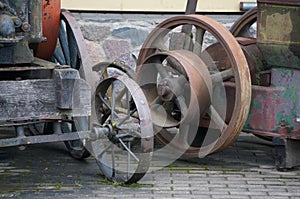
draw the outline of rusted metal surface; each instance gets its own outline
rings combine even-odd
[[[180,97],[184,97],[184,102],[187,110],[182,111],[181,116],[177,122],[173,117],[173,121],[166,119],[166,122],[154,109],[152,115],[154,124],[163,127],[174,127],[179,125],[186,120],[192,117],[197,117],[196,114],[200,114],[201,117],[206,113],[211,103],[212,83],[209,72],[204,62],[197,56],[190,51],[182,50],[177,51],[171,51],[154,54],[146,59],[139,69],[138,74],[138,82],[142,87],[145,93],[149,103],[153,106],[160,104],[161,105],[165,102],[170,102]],[[163,61],[173,60],[168,66],[163,66]],[[184,77],[175,78],[174,75],[183,75]],[[160,83],[156,81],[158,77],[161,77]],[[180,70],[181,74],[174,74]],[[158,103],[155,103],[157,98],[159,98]],[[178,63],[174,66],[173,62]],[[199,113],[195,112],[199,109]]]
[[[215,138],[216,143],[213,143],[215,147],[211,147],[211,145],[199,147],[192,147],[185,153],[191,156],[203,156],[203,154],[199,153],[199,149],[212,152],[223,149],[235,140],[243,126],[247,118],[251,97],[251,87],[250,76],[246,60],[242,51],[239,45],[232,35],[221,25],[208,17],[197,15],[188,15],[184,16],[179,16],[168,19],[158,25],[150,34],[146,40],[140,52],[138,59],[138,67],[149,56],[156,52],[168,50],[168,46],[164,45],[163,41],[172,30],[183,25],[188,24],[196,27],[198,33],[202,32],[202,34],[209,31],[221,44],[221,46],[224,50],[229,58],[233,72],[234,79],[237,90],[242,92],[236,92],[233,98],[236,99],[233,109],[233,113],[228,121],[224,122],[225,119],[218,119],[212,115],[211,117],[219,121],[220,126],[225,123],[225,128],[221,127],[221,135],[219,139]],[[197,38],[196,43],[198,42],[199,46],[195,45],[192,50],[195,54],[200,55],[206,65],[211,65],[213,59],[205,59],[205,53],[201,52],[201,46],[204,44],[200,34],[200,38],[196,36],[193,38]],[[226,70],[226,68],[222,68],[222,70]],[[166,140],[170,141],[168,137]],[[220,67],[223,67],[220,63]],[[213,111],[211,112],[215,113],[217,112]]]
[[[286,67],[290,67],[299,69],[300,63],[300,38],[299,34],[300,30],[300,23],[299,19],[300,11],[300,5],[299,1],[292,1],[295,3],[292,5],[285,4],[277,5],[266,3],[258,3],[258,10],[259,13],[258,18],[258,29],[257,42],[266,60],[267,64],[273,66]],[[279,2],[278,0],[273,2]]]
[[[254,36],[250,31],[250,29],[253,24],[256,23],[257,19],[257,8],[255,7],[248,11],[243,15],[231,26],[230,31],[235,37],[251,37],[255,36],[256,39],[256,33]]]
[[[39,44],[36,50],[35,56],[46,60],[50,60],[50,59],[53,55],[56,45],[59,32],[60,22],[60,11],[61,1],[59,0],[42,0],[42,32],[44,37],[46,37],[47,41]]]
[[[260,130],[261,131],[282,133],[282,127],[283,122],[288,125],[287,132],[289,133],[284,136],[290,136],[293,130],[293,135],[299,133],[297,130],[299,126],[299,115],[298,111],[300,107],[299,99],[300,95],[299,88],[295,85],[299,85],[300,74],[298,70],[294,70],[283,68],[273,68],[272,71],[272,80],[271,78],[272,86],[270,87],[259,87],[253,86],[252,99],[249,117],[245,126],[246,129]]]

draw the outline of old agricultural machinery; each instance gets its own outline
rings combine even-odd
[[[144,44],[139,55],[137,65],[138,69],[137,80],[143,90],[151,108],[152,116],[156,138],[159,142],[188,157],[199,157],[222,150],[232,143],[241,131],[248,132],[273,142],[275,146],[276,168],[281,169],[291,168],[300,164],[299,159],[299,104],[300,106],[299,95],[300,37],[300,19],[300,0],[281,1],[277,0],[257,0],[257,6],[246,13],[231,27],[230,32],[221,25],[208,17],[194,14],[197,1],[188,1],[187,15],[174,17],[166,20],[159,24],[150,34]]]
[[[60,0],[0,0],[0,85],[1,89],[0,100],[1,115],[0,120],[1,132],[0,147],[18,146],[22,148],[31,144],[63,141],[73,158],[82,159],[94,154],[101,171],[108,179],[118,182],[132,183],[144,176],[149,166],[153,144],[153,131],[149,108],[141,89],[133,80],[125,76],[118,76],[108,77],[98,85],[99,77],[97,72],[92,71],[83,37],[80,30],[70,12],[60,9]]]
[[[242,130],[272,140],[277,146],[278,168],[288,168],[298,165],[299,130],[300,114],[298,110],[299,103],[298,80],[300,32],[299,27],[300,2],[295,0],[284,1],[270,0],[259,0],[257,9],[250,10],[234,24],[230,31],[214,20],[205,16],[193,14],[197,1],[188,1],[186,15],[173,17],[162,22],[151,32],[142,47],[137,62],[136,73],[122,62],[100,63],[93,67],[89,64],[88,56],[80,30],[70,12],[60,9],[60,0],[38,0],[20,1],[0,0],[0,84],[1,132],[0,147],[18,146],[23,147],[30,144],[63,141],[73,158],[82,159],[94,154],[102,173],[110,180],[129,183],[135,182],[145,175],[149,167],[152,155],[167,151],[175,157],[201,157],[224,149],[232,143]],[[160,143],[159,149],[153,151],[153,138]],[[257,32],[252,33],[252,25],[257,25]],[[14,128],[16,133],[11,133],[10,128]]]

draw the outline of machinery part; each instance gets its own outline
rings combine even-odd
[[[75,69],[79,70],[80,77],[86,80],[91,87],[93,93],[94,92],[94,88],[99,77],[97,73],[93,72],[91,66],[86,46],[82,34],[78,25],[75,19],[70,12],[66,10],[62,10],[60,16],[60,24],[58,40],[52,59],[52,61],[58,64],[63,65],[68,65]],[[78,140],[74,141],[69,141],[65,142],[68,149],[70,153],[73,157],[77,159],[81,159],[87,157],[88,151],[84,148],[82,143]],[[81,118],[79,122],[75,120],[75,125],[81,123]],[[73,129],[77,129],[77,127],[73,127]],[[88,125],[89,121],[86,120]],[[65,132],[69,132],[66,129]],[[48,44],[52,45],[53,43]]]
[[[79,70],[80,77],[84,79],[88,82],[91,87],[93,93],[93,86],[97,80],[97,76],[95,77],[91,70],[91,65],[88,58],[88,54],[84,39],[75,19],[70,12],[66,10],[61,10],[61,16],[58,42],[53,56],[55,60],[54,61],[62,65],[68,65],[75,69]],[[77,159],[82,159],[88,157],[90,153],[88,151],[84,146],[81,140],[76,140],[74,141],[66,141],[65,144],[71,156]],[[74,125],[76,126],[71,129],[72,130],[84,128],[85,130],[89,130],[85,125],[89,125],[89,118],[79,118],[74,118]],[[67,127],[65,132],[68,132]],[[85,124],[81,121],[87,122]]]
[[[199,134],[200,138],[195,138],[201,140],[205,139],[200,135],[206,135],[207,131],[216,130],[215,137],[210,139],[208,143],[203,142],[192,145],[185,153],[186,156],[202,156],[201,151],[206,151],[214,152],[225,148],[232,143],[239,134],[247,118],[251,99],[251,83],[249,71],[246,59],[239,45],[231,33],[220,24],[213,20],[207,17],[199,15],[187,15],[181,16],[173,17],[162,22],[152,31],[146,40],[140,52],[137,63],[137,70],[142,65],[146,58],[157,52],[164,52],[169,50],[186,49],[198,55],[206,65],[211,75],[213,86],[212,103],[207,114],[200,119]],[[213,41],[219,46],[217,52],[211,51],[210,52],[207,41]],[[182,27],[186,25],[192,26],[192,27],[187,39],[187,34],[182,32]],[[225,63],[219,62],[224,56],[228,56],[229,63]],[[167,144],[171,142],[167,137],[163,144]],[[228,108],[227,103],[228,101],[232,102],[232,106]],[[210,127],[211,122],[216,127]],[[180,42],[184,39],[184,43]]]
[[[90,152],[84,147],[83,142],[79,139],[80,140],[66,141],[64,142],[66,147],[68,150],[70,154],[70,155],[76,159],[82,159],[86,158],[90,156]],[[82,131],[87,131],[89,128],[89,122],[87,117],[76,117],[72,119],[74,122],[70,124],[71,123],[63,122],[62,125],[62,133],[68,133]]]
[[[293,0],[289,1],[271,0],[273,1],[265,0],[258,0],[258,24],[257,44],[263,55],[264,56],[266,65],[274,67],[284,67],[293,68],[297,70],[299,69],[300,61],[300,39],[299,35],[300,29],[300,23],[299,19],[300,11],[299,1]]]
[[[240,2],[240,10],[243,11],[248,11],[257,6],[257,3],[255,2]]]
[[[191,52],[186,50],[178,50],[176,51],[168,51],[154,54],[148,57],[140,67],[138,73],[137,80],[144,92],[151,109],[151,113],[155,129],[159,131],[156,135],[156,139],[165,145],[172,147],[172,151],[176,151],[178,154],[182,154],[189,149],[191,144],[196,136],[199,120],[208,110],[211,104],[212,82],[207,67],[199,57]]]
[[[230,29],[230,32],[236,37],[247,37],[256,38],[256,31],[257,13],[257,7],[254,7],[241,16],[232,26]]]
[[[95,95],[95,109],[99,125],[95,125],[94,130],[102,133],[96,133],[96,139],[89,144],[92,148],[92,152],[96,158],[100,169],[105,176],[111,181],[125,183],[132,183],[136,182],[143,177],[146,173],[150,164],[153,147],[153,130],[149,107],[148,107],[146,99],[141,89],[133,80],[126,76],[114,76],[103,80],[98,86]],[[116,97],[120,91],[125,90],[126,95],[121,99],[122,103],[117,103]],[[108,130],[104,134],[103,132],[103,128]],[[107,93],[110,89],[112,93]]]
[[[96,84],[99,78],[99,77],[96,73],[92,71],[92,66],[90,62],[89,56],[85,42],[79,26],[76,21],[76,20],[68,10],[62,10],[61,13],[60,29],[59,33],[58,42],[53,56],[54,60],[53,61],[62,65],[68,65],[75,69],[79,70],[81,78],[86,80],[90,85],[93,93],[95,90]]]
[[[35,56],[41,58],[41,59],[50,60],[54,52],[57,43],[57,39],[59,34],[60,24],[60,15],[61,1],[59,0],[50,0],[52,1],[43,0],[42,3],[42,32],[43,36],[47,38],[47,42],[39,43],[35,51]]]
[[[119,60],[116,60],[112,62],[101,62],[93,66],[93,71],[99,72],[98,73],[102,79],[105,79],[111,76],[120,75],[126,75],[135,80],[136,78],[136,74],[134,70],[123,61]]]

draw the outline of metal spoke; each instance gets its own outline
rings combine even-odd
[[[211,119],[218,127],[220,129],[223,131],[223,129],[226,129],[228,125],[227,125],[223,119],[213,106],[210,106],[209,109],[209,114],[211,118]]]
[[[139,158],[132,152],[120,138],[118,138],[121,144],[132,157],[138,162],[139,162]]]
[[[108,103],[102,96],[99,92],[98,96],[105,106],[109,109],[110,113],[112,113],[112,111],[117,118],[118,116],[118,115],[114,110],[113,112],[112,108]]]
[[[111,109],[111,121],[113,122],[115,113],[114,109],[115,111],[115,91],[114,86],[115,88],[114,84],[115,85],[113,81],[112,84],[112,94],[111,98],[112,96]]]
[[[175,100],[176,105],[180,108],[181,117],[184,118],[188,112],[188,108],[185,102],[185,98],[183,96],[179,96],[176,98],[176,102]]]
[[[137,113],[137,109],[136,108],[130,112],[127,116],[120,121],[120,122],[116,125],[120,127],[123,123],[131,117],[132,117],[132,116],[136,111]],[[122,129],[121,127],[120,129]]]
[[[196,34],[195,43],[193,49],[193,53],[198,54],[196,55],[200,56],[202,51],[203,40],[205,32],[205,30],[199,27],[196,27]]]
[[[154,63],[157,70],[159,74],[162,79],[167,78],[169,75],[168,71],[167,71],[165,66],[164,66],[160,63]]]
[[[213,82],[218,82],[222,80],[223,81],[227,80],[233,77],[233,69],[231,68],[226,70],[225,70],[211,75],[211,78]]]
[[[112,177],[113,179],[116,175],[115,164],[115,156],[114,145],[112,148],[112,154],[111,152],[112,160]]]
[[[127,181],[129,178],[129,173],[131,165],[131,158],[129,152],[127,155]],[[132,143],[128,142],[128,147],[130,151],[131,149],[131,144]]]
[[[113,143],[112,143],[104,149],[97,157],[99,158],[97,159],[100,159],[104,153],[108,151],[113,145]]]

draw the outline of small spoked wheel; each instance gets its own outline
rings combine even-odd
[[[98,124],[95,124],[94,129],[95,132],[99,131],[96,141],[91,141],[92,152],[96,159],[101,171],[109,180],[120,183],[134,183],[141,179],[146,173],[150,164],[153,147],[153,130],[150,112],[146,99],[138,85],[133,80],[126,76],[114,76],[103,80],[97,87],[95,95],[95,107]]]

